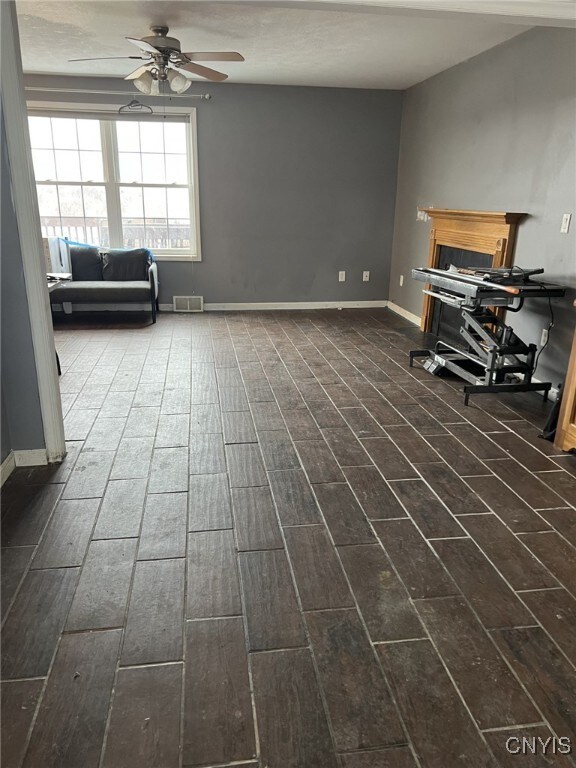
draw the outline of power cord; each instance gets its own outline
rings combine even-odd
[[[547,338],[545,344],[541,346],[535,358],[535,359],[532,371],[532,375],[535,374],[540,356],[543,351],[547,346],[550,340],[550,332],[554,325],[554,314],[552,302],[550,295],[548,298],[550,316],[550,320],[547,331]]]

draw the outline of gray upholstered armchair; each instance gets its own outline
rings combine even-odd
[[[155,323],[158,304],[158,278],[157,265],[151,252],[147,249],[116,249],[102,250],[97,247],[70,245],[69,251],[72,280],[68,282],[63,282],[50,293],[51,305],[61,305],[64,312],[68,314],[74,311],[105,311],[143,309],[150,310]]]

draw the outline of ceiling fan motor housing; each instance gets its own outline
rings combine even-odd
[[[167,35],[169,28],[165,26],[153,26],[149,28],[154,34],[150,36],[142,38],[143,41],[161,50],[174,51],[180,53],[181,49],[180,41],[177,38],[167,37]]]
[[[143,92],[150,93],[149,89],[154,81],[164,81],[169,80],[171,89],[179,94],[190,88],[190,81],[185,78],[186,72],[191,72],[212,81],[221,81],[227,79],[227,75],[197,63],[196,60],[237,61],[244,61],[243,57],[237,52],[226,52],[182,53],[180,41],[175,38],[166,36],[170,28],[164,25],[149,27],[153,35],[140,39],[129,37],[125,38],[140,49],[140,56],[134,56],[125,58],[140,58],[144,63],[123,79],[128,80],[133,80],[136,87]]]

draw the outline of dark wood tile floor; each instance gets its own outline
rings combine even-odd
[[[572,758],[549,750],[547,756],[511,755],[505,747],[508,737],[570,737],[576,750],[576,457],[561,455],[536,435],[547,411],[537,396],[478,397],[466,408],[457,384],[408,367],[407,351],[424,343],[417,329],[385,310],[161,316],[156,325],[64,327],[56,333],[62,367],[61,388],[69,455],[60,467],[16,470],[2,494],[2,765],[7,768],[165,768],[235,765],[269,768],[484,768],[568,766]]]

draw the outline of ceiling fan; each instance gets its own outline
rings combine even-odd
[[[185,73],[191,73],[212,81],[219,82],[227,79],[228,75],[197,63],[199,61],[224,61],[241,62],[245,58],[237,52],[181,52],[180,40],[168,36],[169,27],[165,26],[150,26],[153,35],[139,39],[129,37],[125,38],[140,49],[140,55],[117,57],[104,57],[73,59],[68,61],[88,61],[108,59],[133,59],[145,62],[123,79],[133,81],[138,90],[147,94],[158,93],[158,82],[167,81],[172,91],[182,93],[188,89],[192,82]]]

